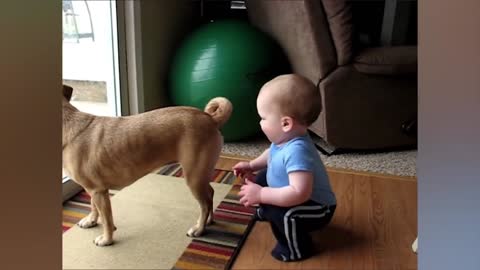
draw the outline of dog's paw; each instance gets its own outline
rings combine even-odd
[[[97,226],[97,221],[89,219],[89,215],[78,222],[77,225],[82,228],[89,228]]]
[[[98,236],[94,241],[95,245],[100,246],[108,246],[113,244],[113,240],[112,239],[108,239],[102,235]]]
[[[192,237],[198,237],[202,234],[204,230],[197,227],[197,226],[193,226],[195,227],[190,228],[187,233],[187,236]]]

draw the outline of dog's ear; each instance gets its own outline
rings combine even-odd
[[[63,95],[69,102],[72,96],[73,88],[67,85],[63,85]]]

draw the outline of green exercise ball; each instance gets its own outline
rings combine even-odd
[[[191,106],[203,109],[210,99],[217,96],[227,97],[233,103],[233,112],[231,117],[221,130],[225,141],[235,141],[253,136],[260,131],[259,118],[256,108],[256,97],[262,85],[276,76],[289,70],[288,63],[281,49],[270,37],[256,29],[247,22],[236,20],[225,20],[207,23],[203,25],[186,38],[175,54],[170,74],[170,99],[176,105],[182,105]]]

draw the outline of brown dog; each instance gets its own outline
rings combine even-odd
[[[209,183],[221,150],[223,141],[219,128],[229,119],[233,105],[225,98],[214,98],[206,105],[205,112],[192,107],[168,107],[126,117],[100,117],[79,111],[69,103],[73,89],[64,85],[62,106],[63,112],[63,128],[62,145],[63,167],[68,175],[91,195],[91,213],[77,224],[83,228],[96,226],[99,214],[103,223],[103,235],[98,236],[93,242],[100,247],[113,244],[113,232],[116,228],[113,222],[110,200],[108,190],[121,188],[129,185],[145,175],[168,163],[179,162],[183,169],[187,184],[196,200],[199,202],[201,211],[197,224],[188,230],[187,235],[194,237],[201,235],[207,223],[212,222],[213,190]]]

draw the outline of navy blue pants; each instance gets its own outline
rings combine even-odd
[[[300,260],[310,256],[313,248],[310,232],[324,228],[331,220],[335,211],[336,205],[324,205],[310,200],[302,204],[291,207],[282,207],[265,204],[260,205],[260,218],[270,223],[272,231],[277,241],[277,246],[280,245],[280,250],[284,250],[287,257],[283,260],[291,261]],[[256,183],[262,186],[268,186],[266,180],[266,169],[257,174]]]

